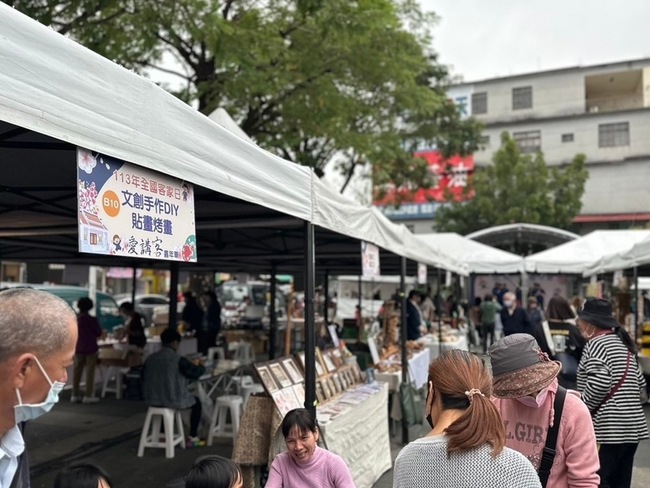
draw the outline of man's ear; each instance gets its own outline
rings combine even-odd
[[[18,388],[19,389],[23,387],[27,377],[31,371],[33,366],[33,357],[30,353],[25,353],[20,355],[12,361],[9,366],[9,374],[12,379],[14,388]]]

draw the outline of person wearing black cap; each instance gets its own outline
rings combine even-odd
[[[584,402],[590,410],[599,447],[601,487],[631,487],[633,460],[640,440],[650,438],[640,398],[646,386],[637,358],[637,349],[629,334],[624,330],[613,316],[611,303],[604,299],[590,298],[584,304],[582,310],[579,310],[577,323],[581,333],[587,341],[578,367],[577,380],[578,390],[582,393]]]

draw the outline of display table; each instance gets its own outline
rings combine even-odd
[[[414,354],[408,362],[409,378],[416,388],[421,388],[426,385],[428,378],[428,369],[430,361],[430,350],[426,346],[424,349]],[[375,376],[376,380],[386,382],[391,392],[398,392],[402,376],[401,370],[396,372],[384,373],[375,372]]]
[[[180,356],[186,356],[192,354],[196,354],[198,350],[196,337],[182,337],[177,352]],[[146,359],[149,355],[159,351],[162,349],[162,344],[159,336],[156,336],[147,338],[147,342],[144,349],[143,359]],[[112,347],[116,349],[121,349],[130,347],[127,343],[121,342],[116,339],[104,339],[98,341],[98,345],[100,348],[105,347]]]
[[[431,361],[440,355],[440,346],[437,334],[427,334],[427,335],[420,337],[417,341],[425,346],[429,350]],[[442,343],[442,352],[444,352],[455,349],[459,349],[468,351],[469,349],[468,343],[466,334],[459,333],[452,338],[456,340],[451,340]],[[446,333],[446,337],[450,338],[449,333]]]
[[[367,398],[361,403],[320,425],[326,441],[328,449],[342,457],[349,468],[357,488],[371,488],[382,475],[391,468],[391,457],[388,427],[387,409],[388,385],[383,384],[379,392]]]

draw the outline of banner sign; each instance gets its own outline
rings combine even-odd
[[[379,248],[373,244],[362,241],[361,243],[362,263],[362,277],[376,277],[380,276],[380,263]]]
[[[418,268],[417,272],[418,280],[418,284],[427,284],[427,268],[426,264],[418,263]]]
[[[140,258],[192,262],[197,261],[194,201],[192,184],[101,154],[78,148],[77,155],[79,242],[79,252],[126,256],[133,258]]]

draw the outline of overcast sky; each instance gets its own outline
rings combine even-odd
[[[646,57],[650,57],[650,40],[648,34],[648,23],[650,19],[650,0],[419,0],[424,10],[435,12],[440,17],[438,25],[433,28],[434,41],[433,46],[443,63],[453,67],[452,73],[463,77],[464,82],[514,74],[580,65],[588,65]]]

